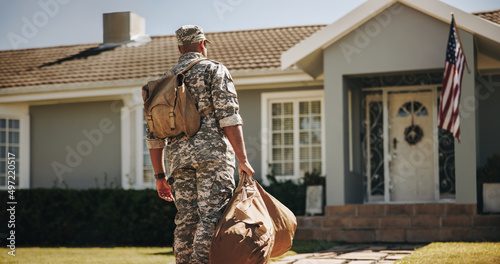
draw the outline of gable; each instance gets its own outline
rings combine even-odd
[[[446,43],[448,37],[449,25],[403,4],[395,4],[363,24],[356,29],[324,49],[325,60],[340,72],[348,74],[388,72],[422,69],[432,69],[444,67]]]
[[[437,1],[401,0],[369,0],[340,19],[320,30],[300,43],[283,53],[281,57],[282,69],[285,69],[289,67],[296,66],[312,76],[317,77],[323,73],[323,63],[322,59],[324,50],[344,37],[352,32],[360,29],[360,27],[375,17],[385,14],[394,15],[398,12],[398,6],[405,6],[444,23],[449,25],[451,19],[450,12],[454,14],[460,29],[469,33],[474,36],[477,41],[478,52],[487,53],[481,49],[484,45],[490,50],[494,50],[494,55],[499,53],[495,50],[500,50],[500,25],[486,20],[472,14],[467,13],[441,2]],[[432,31],[432,28],[423,28]],[[378,22],[383,26],[383,22]]]

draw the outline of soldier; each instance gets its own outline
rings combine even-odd
[[[176,228],[174,232],[174,252],[177,263],[208,263],[210,243],[217,223],[232,195],[235,185],[234,181],[235,155],[238,159],[238,169],[240,174],[245,173],[252,176],[255,172],[247,159],[241,126],[243,122],[239,112],[237,96],[231,75],[225,66],[214,60],[202,60],[185,73],[185,83],[192,95],[200,113],[213,109],[201,122],[200,130],[191,138],[183,134],[178,136],[167,138],[167,145],[164,140],[158,139],[147,129],[147,146],[150,150],[151,159],[155,173],[156,185],[159,196],[167,201],[175,201],[178,212],[175,218]],[[199,26],[186,25],[176,31],[180,55],[179,62],[173,69],[176,74],[194,60],[207,56],[207,43],[210,43]],[[168,164],[171,174],[166,181],[163,159],[163,149],[165,145]]]

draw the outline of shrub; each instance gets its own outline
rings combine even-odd
[[[176,211],[174,204],[165,202],[159,198],[154,190],[93,189],[84,190],[62,189],[55,188],[51,189],[29,189],[16,191],[15,195],[17,203],[15,212],[16,220],[15,232],[16,236],[16,245],[25,246],[171,246],[173,239],[173,231],[175,227],[173,221]],[[0,193],[3,201],[7,200],[8,192],[4,191]],[[7,224],[1,226],[0,233],[6,233]],[[1,221],[6,224],[6,219]]]

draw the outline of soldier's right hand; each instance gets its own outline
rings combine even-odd
[[[165,178],[161,179],[157,179],[156,182],[156,186],[159,197],[169,202],[170,202],[175,200],[170,187]]]

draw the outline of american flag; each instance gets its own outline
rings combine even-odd
[[[444,76],[442,85],[442,89],[440,99],[438,126],[451,132],[455,138],[457,138],[460,142],[460,125],[459,106],[461,90],[461,85],[464,67],[465,57],[456,31],[457,31],[453,16],[452,18],[447,46]]]

